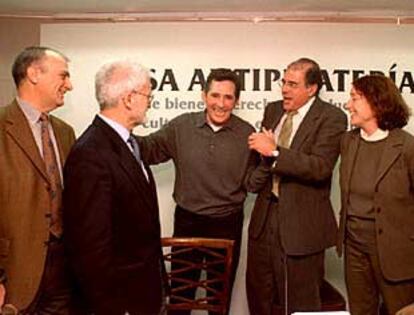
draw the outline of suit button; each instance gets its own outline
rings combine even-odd
[[[383,232],[382,228],[379,228],[378,230],[378,234],[381,235]]]
[[[381,208],[379,207],[377,207],[376,210],[377,213],[380,213],[381,212]]]

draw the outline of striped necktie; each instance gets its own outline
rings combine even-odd
[[[42,113],[39,119],[41,126],[41,135],[43,158],[47,174],[49,178],[50,186],[49,192],[50,208],[50,213],[46,213],[50,218],[49,231],[55,236],[59,238],[62,234],[62,215],[61,210],[62,188],[60,173],[56,155],[49,131],[49,120],[46,114]]]
[[[293,121],[293,117],[299,112],[295,111],[287,112],[287,116],[283,123],[278,139],[277,144],[278,146],[286,148],[289,148],[289,141],[292,133]],[[273,182],[272,191],[275,196],[279,197],[280,176],[277,175],[273,175]]]

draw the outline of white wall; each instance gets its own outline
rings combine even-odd
[[[67,97],[65,106],[56,113],[74,126],[78,135],[88,126],[98,109],[94,96],[94,75],[101,64],[113,59],[130,58],[140,62],[155,71],[153,77],[157,83],[154,105],[148,116],[154,128],[137,127],[136,133],[147,134],[157,129],[162,121],[174,117],[189,109],[170,109],[171,102],[182,102],[186,106],[200,101],[200,85],[194,85],[194,90],[188,90],[199,68],[207,75],[210,68],[223,67],[245,69],[246,91],[242,92],[241,101],[245,102],[242,109],[236,110],[236,114],[256,125],[262,119],[264,103],[280,98],[280,92],[276,81],[268,80],[272,91],[266,90],[265,83],[266,74],[282,73],[287,64],[303,55],[319,62],[331,84],[322,90],[321,97],[341,107],[348,99],[350,83],[353,76],[373,70],[383,72],[394,77],[398,86],[403,85],[403,94],[409,104],[414,104],[413,58],[414,46],[414,26],[288,23],[283,24],[221,23],[183,23],[91,24],[46,24],[41,27],[41,43],[60,49],[71,58],[71,70],[74,89]],[[171,196],[174,172],[171,163],[153,167],[158,187],[163,235],[171,235],[174,205]],[[244,286],[246,243],[244,238],[241,261],[233,295],[231,314],[248,315]],[[327,256],[327,276],[336,285],[343,289],[343,279],[341,262],[330,249]],[[339,204],[338,178],[336,170],[332,197],[337,213]],[[246,205],[246,230],[255,196],[249,196]],[[176,79],[177,91],[172,90],[172,79]],[[409,131],[414,131],[414,124],[411,119],[408,127]]]

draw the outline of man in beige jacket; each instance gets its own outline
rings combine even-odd
[[[61,179],[61,172],[64,161],[75,138],[73,129],[62,121],[48,113],[63,104],[65,93],[72,89],[68,68],[68,59],[58,51],[44,47],[29,47],[22,51],[15,60],[12,71],[17,90],[17,97],[10,105],[0,108],[0,287],[0,304],[11,303],[25,314],[69,314],[70,287],[63,256],[60,205],[62,184]]]

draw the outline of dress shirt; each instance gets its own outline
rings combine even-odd
[[[292,121],[292,131],[289,140],[289,147],[291,144],[292,140],[294,137],[301,123],[309,110],[315,99],[315,97],[313,97],[307,101],[303,106],[298,109],[297,110],[297,114],[293,116]],[[275,129],[274,134],[276,142],[278,140],[283,124],[287,117],[287,113],[285,112],[276,128]]]
[[[128,147],[133,154],[133,148],[129,145],[128,140],[128,139],[130,135],[131,134],[129,130],[117,122],[101,114],[98,114],[98,116],[108,124],[111,128],[115,130],[117,134],[118,134]]]
[[[101,114],[97,115],[114,130],[121,138],[125,143],[134,157],[135,159],[134,150],[132,146],[128,140],[131,134],[131,132],[126,128],[122,125],[115,121]],[[138,162],[140,165],[145,176],[148,182],[149,179],[148,174],[145,168],[141,160],[141,162]]]
[[[16,98],[17,102],[20,108],[23,112],[28,122],[40,154],[43,159],[43,148],[41,136],[41,126],[40,117],[42,113],[35,108],[27,102],[17,97]],[[59,170],[59,172],[61,179],[62,184],[63,182],[63,178],[61,161],[57,143],[51,122],[48,125],[49,132],[55,153]]]

